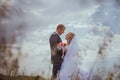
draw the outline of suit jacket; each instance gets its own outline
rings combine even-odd
[[[55,64],[57,64],[61,63],[63,59],[62,58],[62,50],[60,50],[57,48],[57,44],[61,42],[62,42],[62,41],[59,35],[55,32],[52,34],[51,35],[49,39],[50,46],[51,50],[51,62]]]

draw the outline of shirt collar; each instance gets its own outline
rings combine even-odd
[[[56,31],[55,33],[60,36]]]

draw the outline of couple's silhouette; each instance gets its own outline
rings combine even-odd
[[[62,49],[64,48],[60,49],[57,47],[60,42],[62,42],[61,37],[60,39],[60,35],[64,33],[65,29],[65,26],[62,24],[58,24],[56,30],[56,32],[55,32],[51,35],[49,39],[51,51],[51,61],[53,65],[52,74],[52,79],[50,80],[77,80],[75,79],[82,80],[87,80],[89,73],[82,68],[82,66],[80,69],[79,62],[77,59],[78,53],[79,53],[77,40],[75,34],[71,32],[67,33],[65,37],[67,41],[67,44],[64,50]],[[64,57],[62,57],[62,54],[65,53]]]

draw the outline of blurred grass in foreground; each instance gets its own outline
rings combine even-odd
[[[41,76],[28,76],[20,75],[22,76],[11,77],[0,75],[0,80],[47,80]],[[51,79],[46,79],[49,80]]]
[[[25,29],[26,25],[25,26],[25,21],[23,19],[23,13],[21,9],[17,7],[16,7],[10,2],[13,0],[1,0],[0,3],[0,74],[5,75],[2,77],[8,76],[6,77],[11,77],[13,76],[14,78],[18,75],[19,63],[19,59],[21,58],[19,58],[22,54],[20,44],[24,33],[23,33]],[[11,79],[14,80],[15,80],[15,79]],[[9,80],[8,78],[7,80]]]

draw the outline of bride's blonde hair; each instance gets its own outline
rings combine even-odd
[[[72,32],[67,33],[69,34],[71,39],[76,35]]]
[[[66,35],[69,35],[69,39],[70,39],[68,42],[69,45],[72,39],[75,35],[73,32],[70,32]]]

